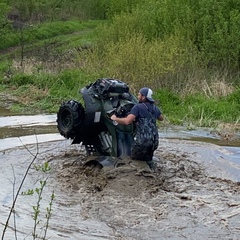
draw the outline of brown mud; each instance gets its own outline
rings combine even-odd
[[[69,194],[69,189],[71,189],[71,194],[77,194],[82,207],[81,212],[85,218],[93,218],[102,221],[112,228],[119,239],[237,239],[240,229],[238,225],[240,210],[240,184],[223,177],[224,171],[214,170],[214,166],[207,170],[203,163],[200,155],[196,152],[189,152],[181,151],[180,145],[185,145],[176,141],[167,141],[168,144],[156,151],[156,156],[160,159],[157,163],[157,168],[155,172],[151,174],[141,173],[142,168],[136,161],[126,161],[126,165],[121,166],[113,169],[106,169],[89,174],[79,161],[73,158],[63,162],[61,169],[58,167],[57,179],[62,187],[62,190]],[[207,145],[196,143],[184,143],[196,148],[208,147]],[[216,173],[211,174],[212,170]]]
[[[38,144],[39,154],[35,164],[41,164],[48,161],[51,167],[51,174],[48,176],[46,194],[45,199],[49,197],[53,189],[56,196],[53,206],[53,212],[49,227],[48,235],[49,239],[139,239],[238,239],[240,231],[239,223],[240,219],[240,189],[239,176],[240,168],[238,164],[228,163],[228,158],[231,154],[228,150],[214,144],[162,138],[159,147],[155,153],[156,171],[150,173],[147,168],[138,162],[125,159],[116,167],[111,166],[101,169],[97,168],[85,167],[86,156],[83,147],[70,145],[68,141],[60,141]],[[1,218],[0,231],[12,201],[12,188],[9,179],[12,179],[11,167],[14,163],[16,182],[20,180],[32,157],[28,151],[36,151],[36,146],[31,145],[27,148],[20,148],[0,152],[0,157],[2,165],[0,185],[1,189]],[[30,205],[34,205],[34,200],[25,196],[20,196],[16,209],[18,216],[17,223],[22,235],[29,239],[26,235],[31,231],[32,222]],[[32,168],[24,185],[25,190],[35,185],[42,175]],[[9,230],[7,236],[13,236],[13,231]]]

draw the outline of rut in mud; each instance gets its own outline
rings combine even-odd
[[[143,167],[136,162],[126,159],[123,165],[117,168],[94,169],[83,167],[84,156],[79,157],[79,152],[65,154],[59,157],[57,165],[53,157],[56,180],[64,194],[75,200],[73,204],[80,204],[79,214],[83,217],[83,220],[94,219],[104,223],[113,230],[114,239],[227,239],[225,238],[237,239],[240,229],[238,225],[240,210],[240,183],[219,177],[216,170],[212,175],[207,172],[199,152],[192,151],[188,152],[181,151],[182,147],[180,141],[162,141],[166,145],[156,151],[156,157],[160,158],[155,173],[149,174],[141,171]],[[186,144],[202,149],[207,148],[205,144],[190,142]],[[210,166],[210,172],[215,168]],[[223,175],[223,170],[218,172]]]

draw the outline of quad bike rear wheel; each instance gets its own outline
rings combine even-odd
[[[70,100],[66,102],[65,102],[61,105],[57,114],[57,127],[61,135],[68,139],[74,139],[79,131],[84,121],[85,115],[85,111],[81,103],[78,102],[74,100]]]

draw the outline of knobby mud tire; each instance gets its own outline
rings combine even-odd
[[[57,114],[57,126],[59,133],[63,136],[68,139],[74,139],[78,133],[84,121],[85,116],[85,112],[83,107],[82,104],[78,102],[73,100],[68,100],[70,101],[65,102],[61,105]]]

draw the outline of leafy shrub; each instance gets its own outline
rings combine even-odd
[[[174,72],[183,67],[191,60],[188,57],[188,49],[185,47],[188,46],[187,42],[179,36],[171,36],[163,41],[153,40],[149,43],[142,33],[137,33],[125,32],[125,37],[116,42],[111,40],[103,42],[99,41],[91,52],[80,53],[79,59],[81,59],[84,63],[83,68],[90,73],[97,73],[104,76],[113,76],[123,80],[131,84],[134,89],[137,89],[144,85],[150,85],[156,88],[162,86],[167,87],[173,83],[170,83],[161,81],[161,76],[169,72]]]

